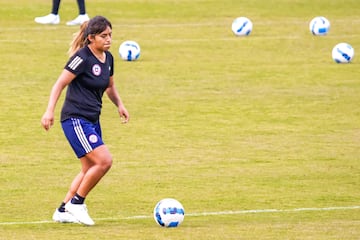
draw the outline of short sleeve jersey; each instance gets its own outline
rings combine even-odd
[[[61,121],[74,117],[83,119],[95,123],[99,121],[102,105],[102,97],[104,92],[108,86],[110,77],[113,75],[113,57],[111,53],[107,51],[105,52],[106,56],[106,61],[103,63],[98,60],[87,46],[80,50],[70,58],[65,67],[65,69],[76,75],[75,79],[68,85],[66,96],[61,113]]]

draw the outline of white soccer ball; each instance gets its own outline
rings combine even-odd
[[[165,198],[158,202],[155,207],[153,213],[154,218],[156,223],[161,226],[164,227],[177,227],[183,222],[185,213],[184,208],[180,202],[175,199],[169,198]]]
[[[309,28],[313,35],[325,35],[329,32],[330,28],[330,23],[328,19],[324,17],[320,16],[312,19],[309,25]]]
[[[245,17],[237,17],[232,23],[232,29],[233,33],[237,36],[245,36],[249,35],[252,31],[253,25],[250,19],[249,19]]]
[[[352,46],[350,44],[346,43],[339,43],[333,48],[332,52],[332,56],[333,60],[337,63],[350,63],[352,60],[354,56],[354,50]]]
[[[119,50],[119,54],[122,59],[126,61],[133,61],[137,60],[140,56],[140,51],[141,53],[140,47],[138,43],[134,41],[128,40],[129,41],[125,41],[120,45]]]

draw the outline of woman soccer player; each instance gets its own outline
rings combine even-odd
[[[94,221],[89,216],[84,201],[87,195],[106,173],[110,168],[112,164],[112,158],[108,149],[103,143],[101,129],[99,119],[102,106],[102,97],[104,92],[106,92],[111,101],[117,106],[120,118],[123,118],[123,123],[129,122],[129,114],[122,101],[116,89],[113,77],[113,55],[108,51],[111,45],[112,35],[112,25],[107,19],[101,16],[97,16],[81,25],[80,30],[75,36],[69,51],[71,57],[70,58],[56,82],[52,88],[47,108],[41,120],[42,126],[48,131],[54,122],[54,112],[56,104],[64,88],[68,86],[65,99],[61,113],[61,122],[64,133],[75,153],[80,160],[82,166],[80,172],[74,179],[69,190],[59,208],[56,209],[52,220],[59,222],[79,222],[86,225],[94,225]]]

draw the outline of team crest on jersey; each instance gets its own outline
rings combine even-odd
[[[99,76],[101,73],[101,67],[97,64],[95,64],[94,66],[93,64],[92,71],[95,76]]]

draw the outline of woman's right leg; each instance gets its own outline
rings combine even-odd
[[[53,215],[53,220],[57,222],[65,223],[70,222],[70,223],[77,222],[79,221],[73,216],[67,212],[66,212],[65,208],[65,204],[69,202],[76,193],[77,190],[80,185],[83,178],[85,174],[81,171],[74,179],[71,184],[70,188],[65,197],[63,201],[60,205],[55,211]]]
[[[82,170],[74,179],[71,184],[70,187],[70,188],[65,197],[63,202],[65,203],[69,202],[76,193],[84,177],[85,174]]]

